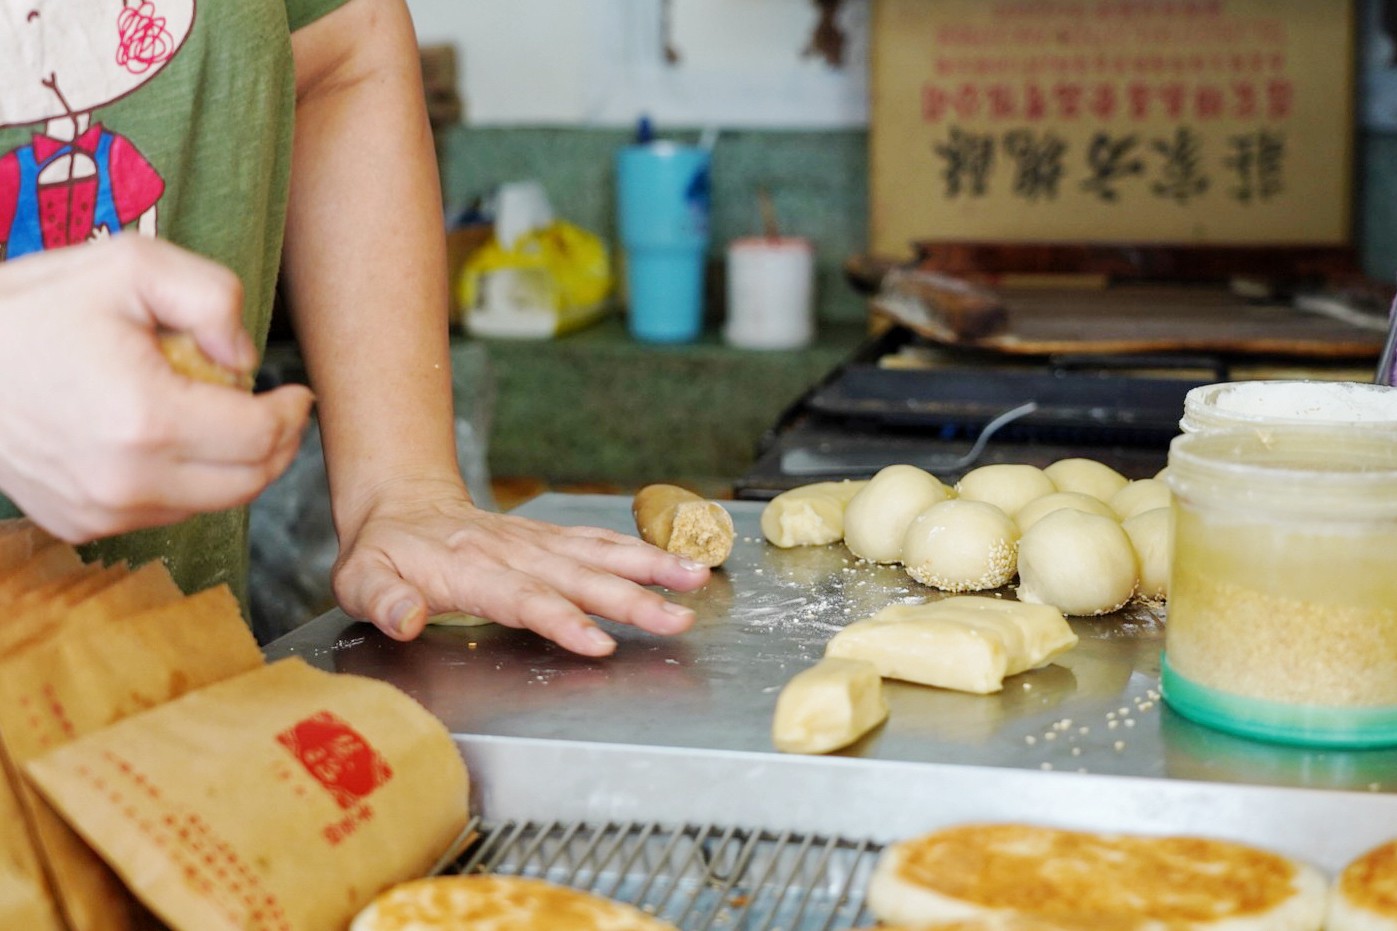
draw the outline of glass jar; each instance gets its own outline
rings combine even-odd
[[[1215,384],[1194,388],[1187,393],[1180,428],[1185,434],[1212,430],[1302,424],[1388,429],[1397,435],[1397,388],[1366,383],[1294,380],[1259,380]]]
[[[1298,426],[1179,435],[1171,444],[1166,480],[1174,494],[1174,540],[1162,689],[1168,703],[1183,716],[1231,733],[1303,745],[1360,747],[1397,744],[1397,440],[1383,431]]]

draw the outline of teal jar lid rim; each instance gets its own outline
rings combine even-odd
[[[1161,694],[1170,707],[1184,717],[1213,729],[1241,736],[1296,746],[1364,749],[1397,745],[1397,707],[1330,707],[1291,704],[1236,695],[1196,683],[1177,672],[1170,663],[1166,652],[1161,660]]]

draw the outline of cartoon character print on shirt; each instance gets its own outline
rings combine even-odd
[[[0,128],[35,126],[30,141],[0,156],[0,237],[5,259],[104,237],[132,228],[152,237],[157,233],[157,208],[165,183],[134,141],[95,119],[100,108],[138,91],[174,58],[192,29],[197,0],[0,0]]]

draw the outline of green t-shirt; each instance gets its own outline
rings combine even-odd
[[[265,343],[281,255],[289,178],[295,99],[290,33],[342,5],[347,0],[159,0],[155,3],[114,3],[110,0],[66,0],[29,13],[29,3],[0,12],[0,59],[10,56],[0,68],[0,227],[5,259],[86,240],[102,231],[153,234],[219,261],[239,274],[245,289],[244,322],[259,347]],[[163,557],[181,586],[190,593],[226,581],[246,600],[247,510],[241,508],[92,544],[84,555],[136,564]],[[0,497],[0,513],[17,513]]]

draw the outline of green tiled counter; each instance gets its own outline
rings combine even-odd
[[[753,462],[758,440],[788,406],[848,356],[865,336],[862,324],[824,324],[815,344],[796,351],[755,351],[730,348],[711,332],[694,345],[654,346],[632,341],[619,318],[612,317],[589,329],[554,341],[462,341],[452,349],[459,382],[463,365],[479,365],[482,346],[496,385],[489,455],[492,476],[533,476],[556,482],[608,482],[620,484],[736,478]]]

